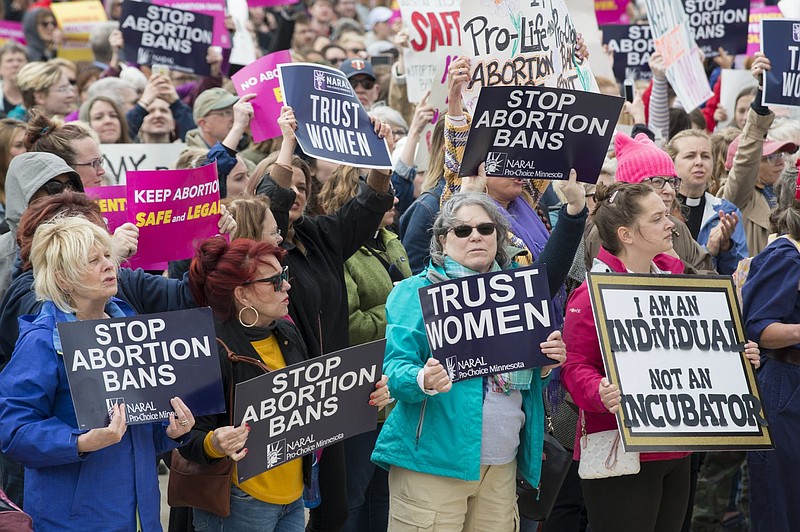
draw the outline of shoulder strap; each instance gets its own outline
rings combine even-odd
[[[217,337],[217,342],[225,348],[228,360],[233,364],[240,362],[250,363],[259,367],[266,373],[270,372],[269,368],[262,361],[253,359],[249,357],[241,357],[235,354],[221,338]],[[234,424],[233,414],[234,406],[233,395],[234,393],[235,383],[231,382],[229,389],[228,405],[229,419],[229,423],[232,427]]]

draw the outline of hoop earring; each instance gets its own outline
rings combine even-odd
[[[259,314],[257,310],[251,306],[247,307],[243,307],[239,312],[238,317],[239,322],[243,327],[250,328],[255,326],[259,319]],[[244,323],[242,319],[242,313],[249,309],[255,312],[255,318],[253,322],[249,324]]]

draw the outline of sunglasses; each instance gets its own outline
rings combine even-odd
[[[38,24],[41,26],[47,28],[56,27],[56,22],[51,20],[52,21],[43,21]]]
[[[365,90],[371,90],[375,85],[375,81],[370,79],[365,79],[350,79],[350,83],[353,89],[357,88],[360,84]]]
[[[282,272],[273,276],[254,280],[243,283],[242,286],[245,286],[257,283],[268,283],[273,285],[275,292],[281,292],[283,285],[283,283],[289,281],[288,266],[284,266]]]
[[[477,226],[462,225],[449,229],[459,238],[466,238],[472,235],[474,229],[476,229],[480,235],[487,236],[493,234],[496,228],[495,224],[490,222],[478,224]]]
[[[677,177],[669,178],[669,179],[661,177],[653,177],[646,180],[644,180],[654,188],[654,189],[659,190],[663,189],[668,182],[675,191],[679,190],[681,183],[681,179]]]
[[[75,187],[71,181],[65,183],[60,181],[56,179],[52,179],[44,184],[41,188],[45,190],[48,195],[52,196],[60,193],[67,189],[69,190],[76,191]]]

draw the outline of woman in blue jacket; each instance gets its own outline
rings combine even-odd
[[[431,264],[425,271],[400,283],[390,295],[386,305],[388,327],[384,372],[388,375],[393,396],[398,400],[380,435],[371,459],[389,471],[390,507],[390,530],[518,530],[515,484],[517,465],[530,484],[539,485],[544,419],[541,388],[551,369],[564,361],[566,350],[559,331],[555,331],[539,347],[555,364],[538,370],[523,370],[489,377],[463,380],[453,384],[442,364],[431,356],[423,322],[418,290],[422,287],[450,279],[513,267],[508,238],[508,223],[491,198],[481,193],[459,193],[445,203],[434,225],[431,243]],[[551,293],[562,285],[582,233],[585,214],[583,190],[572,177],[567,197],[573,198],[536,264],[546,264]]]
[[[0,442],[3,452],[25,465],[25,509],[32,517],[36,531],[91,530],[116,531],[160,531],[160,498],[155,466],[157,453],[168,451],[186,442],[194,422],[193,414],[178,397],[171,400],[174,413],[168,422],[127,426],[124,403],[112,406],[109,426],[88,430],[79,430],[67,378],[57,323],[128,316],[135,314],[125,303],[113,297],[117,291],[117,264],[111,260],[111,239],[105,230],[82,217],[57,218],[38,228],[31,251],[35,279],[34,291],[45,302],[38,315],[22,317],[20,336],[12,359],[0,375]]]

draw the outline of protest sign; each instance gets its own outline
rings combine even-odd
[[[546,272],[543,264],[536,266],[469,276],[419,288],[419,294],[426,333],[433,357],[443,362],[452,382],[465,379],[553,364],[553,360],[541,353],[539,346],[554,329],[552,308]]]
[[[608,25],[612,24],[617,25],[628,24],[630,19],[627,13],[627,7],[631,0],[594,0],[594,9],[598,25]]]
[[[477,175],[478,165],[485,161],[487,176],[535,179],[568,179],[571,167],[575,169],[579,180],[590,183],[596,182],[603,164],[623,102],[622,98],[595,93],[540,87],[489,87],[483,90],[471,126],[459,176]]]
[[[714,95],[709,85],[698,47],[690,33],[688,18],[680,2],[669,0],[645,0],[656,50],[663,56],[667,68],[666,75],[668,80],[683,108],[688,112],[694,109]]]
[[[537,0],[520,4],[515,0],[499,0],[492,2],[463,2],[461,7],[462,45],[465,54],[472,57],[470,80],[464,86],[463,93],[464,105],[471,114],[474,110],[482,87],[499,86],[542,86],[586,90],[596,90],[596,84],[588,64],[583,59],[579,60],[574,56],[577,31],[563,0],[553,0],[547,3]]]
[[[221,47],[226,49],[231,48],[231,43],[230,34],[225,25],[225,0],[153,0],[153,4],[165,6],[210,16],[214,18],[213,28],[212,45]]]
[[[127,199],[127,187],[123,185],[110,185],[112,186],[92,187],[85,190],[86,195],[98,204],[109,232],[113,234],[117,228],[128,222]],[[147,263],[140,260],[136,255],[123,261],[120,265],[131,269],[141,268],[145,270],[165,270],[169,267],[167,262]]]
[[[369,396],[380,379],[386,341],[380,340],[349,348],[270,372],[236,385],[234,405],[234,419],[236,426],[246,421],[250,428],[247,444],[249,451],[237,464],[238,481],[242,482],[272,468],[331,444],[377,428],[377,408],[369,405]]]
[[[6,20],[0,20],[0,45],[5,44],[7,41],[12,40],[24,45],[26,42],[21,22],[8,21]]]
[[[254,116],[250,125],[254,143],[280,136],[281,130],[277,123],[283,103],[283,98],[281,93],[278,69],[279,64],[291,63],[291,56],[288,50],[282,50],[262,57],[256,61],[244,67],[235,74],[231,78],[238,95],[256,94],[255,98],[250,101],[254,110]]]
[[[766,19],[761,21],[762,27],[761,36],[763,53],[770,59],[772,69],[764,72],[763,93],[762,104],[767,105],[800,106],[800,20],[783,19],[779,20],[770,20]]]
[[[57,324],[66,371],[79,429],[90,429],[108,426],[111,406],[125,403],[128,425],[151,423],[168,419],[173,411],[169,400],[174,397],[180,397],[196,417],[224,412],[225,406],[213,318],[210,308],[194,309],[111,319],[66,322]]]
[[[171,69],[203,76],[210,76],[210,67],[206,60],[208,47],[212,45],[214,20],[211,16],[143,2],[123,2],[120,30],[123,32],[125,54],[128,59],[142,65],[161,64]]]
[[[287,104],[293,108],[298,125],[296,136],[302,151],[310,156],[331,162],[359,167],[392,170],[392,165],[386,142],[376,134],[367,114],[355,94],[348,80],[341,70],[317,64],[293,63],[279,65],[281,91]]]
[[[577,31],[583,36],[584,43],[588,50],[602,50],[602,34],[599,29],[597,18],[594,11],[595,0],[564,0],[566,6],[572,18],[573,23]],[[611,79],[613,78],[612,60],[606,53],[592,53],[588,59],[588,66],[595,77],[602,76]]]
[[[94,61],[94,55],[88,43],[90,33],[94,25],[107,21],[107,16],[102,3],[98,0],[84,0],[73,2],[54,2],[49,6],[62,32],[62,42],[59,46],[58,56],[75,62],[82,61]]]
[[[744,54],[747,47],[746,33],[749,21],[749,0],[683,0],[684,7],[689,20],[689,25],[693,36],[700,50],[708,57],[718,56],[718,47],[723,48],[730,55]]]
[[[589,290],[607,378],[621,389],[622,403],[617,418],[625,449],[639,451],[691,451],[771,448],[771,439],[760,401],[754,371],[743,353],[745,339],[741,314],[731,278],[719,276],[672,276],[605,273],[588,273]]]
[[[750,70],[728,69],[722,69],[721,74],[720,97],[720,103],[726,110],[729,120],[724,124],[719,124],[720,128],[729,125],[735,125],[735,114],[736,98],[743,90],[756,87],[757,84]]]
[[[750,11],[748,31],[748,42],[746,52],[747,56],[751,56],[761,50],[761,21],[765,19],[778,19],[783,18],[780,8],[774,5],[772,6],[752,7]]]
[[[128,171],[127,198],[128,219],[140,229],[136,258],[142,262],[151,263],[190,258],[194,253],[193,245],[195,240],[208,238],[218,234],[218,221],[220,217],[220,196],[216,162],[196,169],[176,170]]]
[[[434,130],[438,122],[444,119],[447,112],[447,105],[449,88],[448,83],[447,65],[439,64],[437,66],[436,75],[439,82],[433,84],[427,103],[433,110],[433,117],[430,123],[426,124],[421,133],[419,142],[415,156],[414,162],[417,167],[417,171],[427,171],[429,164]],[[394,155],[397,156],[397,150]]]
[[[247,0],[247,5],[250,7],[268,7],[288,5],[295,4],[301,0]]]
[[[156,144],[102,144],[99,149],[103,155],[104,167],[107,176],[114,184],[125,184],[127,172],[134,170],[162,170],[172,168],[181,153],[186,147],[185,143],[180,143]]]
[[[448,64],[460,54],[461,38],[459,19],[460,0],[443,0],[433,3],[428,0],[398,0],[404,24],[409,33],[409,47],[403,49],[408,97],[409,102],[419,102],[427,91],[442,77],[438,74],[442,69],[446,72]]]
[[[609,25],[601,27],[603,35],[602,41],[614,54],[613,69],[615,78],[620,84],[627,79],[637,80],[642,79],[649,80],[652,76],[649,64],[650,55],[655,52],[655,46],[649,25]]]

